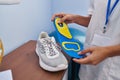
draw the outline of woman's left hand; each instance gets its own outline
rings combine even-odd
[[[101,62],[108,57],[109,57],[110,50],[106,47],[91,47],[87,49],[80,52],[79,54],[84,54],[89,53],[91,54],[87,56],[87,57],[79,59],[75,59],[74,57],[73,61],[77,62],[75,63],[83,64],[87,64],[96,65]]]

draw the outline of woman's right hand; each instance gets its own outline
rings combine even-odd
[[[59,22],[60,23],[64,22],[68,24],[69,23],[75,23],[76,19],[78,16],[78,15],[71,14],[59,13],[58,14],[54,14],[51,19],[52,21],[56,18],[54,17],[58,17],[61,18]]]

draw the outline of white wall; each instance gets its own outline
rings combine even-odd
[[[91,0],[52,0],[52,14],[58,13],[61,12],[74,14],[85,15],[86,16],[88,12],[89,2]],[[70,24],[69,27],[74,27],[79,29],[79,28],[85,31],[86,29],[78,25],[74,24]]]
[[[86,15],[87,13],[88,8],[89,4],[89,0],[52,0],[52,8],[53,12],[51,13],[56,13],[63,12],[68,13],[79,14]]]
[[[20,4],[16,5],[0,5],[0,36],[2,39],[4,43],[5,50],[5,54],[6,54],[11,51],[13,50],[24,43],[30,40],[37,39],[38,35],[41,31],[45,31],[50,32],[52,29],[50,25],[51,25],[51,20],[50,22],[51,14],[51,1],[49,0],[22,0]]]

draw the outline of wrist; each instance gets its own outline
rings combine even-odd
[[[79,23],[80,19],[80,15],[74,15],[74,19],[73,23],[77,23],[75,24]]]
[[[74,15],[74,21],[73,22],[80,25],[87,27],[88,27],[89,21],[90,23],[91,16],[86,16]]]
[[[111,57],[120,55],[120,45],[116,45],[114,46],[110,46],[106,47],[108,52],[108,57]]]
[[[111,46],[107,46],[106,48],[105,46],[107,56],[109,57],[113,57],[113,48],[112,50]]]

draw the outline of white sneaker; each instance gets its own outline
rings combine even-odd
[[[54,37],[49,37],[47,33],[45,32],[41,32],[41,33],[37,42],[36,47],[36,52],[39,57],[39,63],[42,68],[48,71],[53,71],[51,72],[63,70],[67,68],[68,67],[68,63],[67,60],[59,48],[59,46],[57,45]]]

